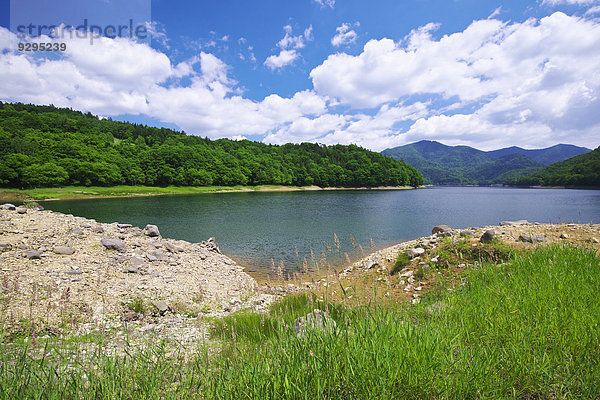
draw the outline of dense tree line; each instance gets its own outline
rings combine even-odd
[[[353,145],[339,145],[329,146],[307,143],[278,146],[249,141],[235,141],[226,139],[212,140],[171,130],[98,118],[90,114],[52,106],[42,106],[4,103],[0,102],[0,185],[6,187],[40,187],[70,185],[97,186],[111,186],[120,184],[157,186],[260,185],[265,184],[332,187],[417,186],[424,182],[418,171],[402,162]]]
[[[546,186],[566,186],[589,187],[600,187],[600,146],[591,152],[577,156],[561,162],[555,163],[535,173],[525,176],[517,178],[507,183],[519,186],[533,186],[537,185]]]

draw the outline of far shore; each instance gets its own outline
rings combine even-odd
[[[230,186],[182,187],[174,186],[162,187],[140,186],[89,187],[81,187],[73,186],[58,188],[19,189],[9,188],[0,188],[0,201],[7,201],[18,202],[87,199],[150,196],[189,194],[245,192],[275,192],[353,190],[400,190],[417,189],[413,187],[398,187],[390,186],[349,188],[343,187],[296,186],[270,185],[261,185],[259,186]]]

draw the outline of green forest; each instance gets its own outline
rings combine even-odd
[[[51,187],[71,185],[86,186],[140,185],[155,186],[188,186],[279,185],[335,187],[418,186],[424,183],[418,170],[404,163],[354,145],[337,145],[329,146],[307,143],[278,146],[244,140],[240,141],[225,139],[212,140],[167,129],[104,119],[70,109],[0,102],[0,186],[14,188]]]
[[[543,169],[532,174],[516,178],[508,183],[519,186],[532,186],[536,185],[547,186],[565,186],[588,187],[600,187],[600,146],[591,152],[577,156],[561,162],[555,163]]]

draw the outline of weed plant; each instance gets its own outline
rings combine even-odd
[[[308,295],[291,297],[271,308],[269,315],[240,314],[214,322],[216,343],[199,349],[191,359],[166,354],[164,344],[155,343],[119,356],[105,354],[102,348],[87,354],[56,339],[37,341],[37,351],[31,341],[2,341],[0,355],[0,398],[96,399],[100,398],[309,399],[403,399],[432,398],[455,399],[526,399],[599,398],[600,390],[600,261],[593,250],[553,246],[513,255],[503,263],[485,262],[467,269],[459,283],[441,280],[435,292],[428,293],[418,305],[391,306],[383,304],[349,306],[320,303]],[[332,331],[313,331],[298,338],[293,328],[293,317],[326,306],[331,315],[337,312],[337,328]]]

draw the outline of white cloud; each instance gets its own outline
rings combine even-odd
[[[0,74],[3,78],[3,84],[0,90],[0,99],[4,101],[18,101],[27,103],[48,104],[88,111],[105,116],[115,116],[125,114],[143,114],[166,123],[173,123],[189,133],[212,137],[240,137],[250,135],[264,135],[282,125],[303,117],[313,117],[326,113],[326,100],[310,90],[299,92],[290,98],[271,95],[259,102],[239,97],[235,81],[228,76],[229,66],[212,54],[202,52],[197,56],[174,66],[165,55],[145,45],[122,39],[99,38],[92,47],[86,40],[67,40],[67,52],[59,54],[59,59],[44,59],[30,54],[13,52],[10,47],[15,41],[14,35],[4,28],[0,28]],[[178,80],[185,76],[190,82],[184,85]],[[45,42],[53,40],[49,38],[39,38]]]
[[[598,14],[600,14],[600,6],[594,6],[587,10],[585,14],[587,16]]]
[[[488,19],[492,19],[501,14],[502,10],[502,6],[501,6],[497,8],[488,16]]]
[[[282,68],[293,63],[300,55],[297,50],[304,48],[306,41],[310,41],[313,40],[312,25],[305,29],[304,33],[296,36],[292,35],[293,29],[291,25],[287,25],[283,27],[285,35],[277,44],[277,46],[280,50],[278,55],[271,55],[265,60],[264,65],[273,70]]]
[[[296,50],[281,50],[278,55],[272,55],[267,58],[263,64],[272,70],[278,69],[291,64],[299,57],[299,55]]]
[[[599,2],[597,1],[599,0],[543,0],[542,4],[545,5],[554,6],[566,4],[569,5],[588,5]]]
[[[600,23],[596,20],[556,13],[547,17],[509,24],[495,19],[475,21],[463,31],[434,38],[439,25],[434,23],[416,29],[400,41],[385,38],[369,41],[358,56],[341,53],[331,55],[310,73],[314,89],[301,91],[288,98],[273,94],[258,102],[245,98],[230,75],[230,67],[212,53],[203,52],[179,64],[173,64],[166,55],[144,44],[130,42],[125,39],[100,39],[92,47],[85,41],[68,40],[68,51],[47,60],[37,55],[8,50],[15,37],[5,29],[0,27],[0,100],[63,106],[107,116],[142,114],[166,123],[175,124],[189,133],[212,137],[246,137],[257,135],[272,143],[309,141],[324,143],[354,143],[376,150],[424,139],[438,140],[450,144],[466,144],[485,149],[507,146],[542,147],[562,142],[597,147],[600,125]],[[310,35],[305,31],[295,37],[290,26],[278,44],[278,53],[268,58],[269,68],[276,69],[294,62]]]
[[[338,47],[341,45],[345,45],[350,44],[355,42],[357,35],[355,31],[351,29],[351,25],[347,23],[343,23],[342,25],[336,28],[336,35],[331,39],[331,43],[333,46]]]
[[[329,7],[333,9],[335,5],[335,0],[313,0],[317,3],[321,5],[321,7]]]

